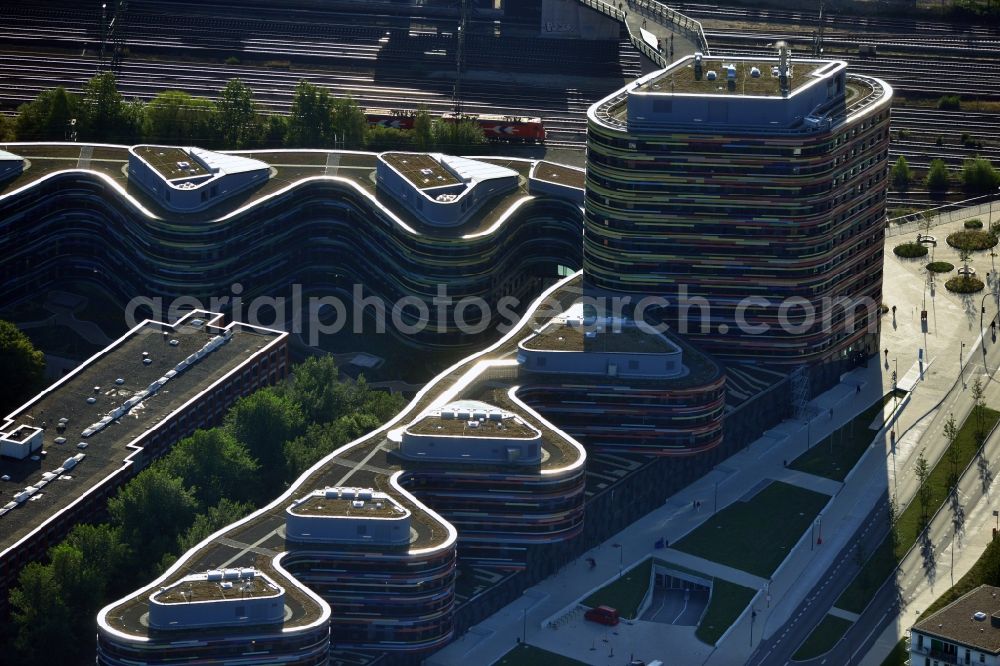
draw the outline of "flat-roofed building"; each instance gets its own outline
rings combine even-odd
[[[172,445],[198,428],[216,425],[235,399],[287,376],[287,333],[239,323],[224,324],[220,314],[195,311],[173,324],[146,320],[8,416],[1,425],[0,474],[9,479],[1,483],[14,497],[0,509],[0,585],[5,593],[25,564],[44,556],[45,551],[77,523],[101,512],[109,495]]]
[[[948,605],[914,624],[910,631],[909,646],[909,665],[914,666],[949,666],[957,664],[1000,666],[1000,587],[981,585]]]
[[[747,360],[789,366],[808,364],[820,386],[836,380],[845,368],[877,351],[882,277],[883,228],[887,190],[890,87],[879,79],[849,73],[843,61],[791,57],[786,48],[776,57],[690,56],[635,81],[593,105],[588,112],[588,158],[584,246],[584,278],[594,294],[665,298],[655,316],[700,348],[724,360]]]

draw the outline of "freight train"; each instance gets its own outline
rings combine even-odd
[[[540,143],[545,142],[545,130],[541,119],[537,117],[509,116],[489,114],[445,113],[439,117],[446,122],[457,122],[461,120],[473,121],[481,127],[486,138],[489,142]],[[404,130],[413,129],[416,111],[387,109],[366,109],[365,113],[368,124]]]

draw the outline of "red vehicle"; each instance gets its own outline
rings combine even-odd
[[[482,129],[487,140],[493,142],[501,141],[508,142],[543,143],[545,139],[545,131],[541,119],[537,117],[508,116],[489,114],[468,114],[444,113],[441,119],[447,122],[455,122],[459,120],[471,120],[476,122]]]
[[[368,124],[403,130],[411,130],[414,126],[415,111],[405,110],[375,109],[366,109],[365,114]]]
[[[585,620],[602,624],[609,626],[615,626],[619,624],[620,618],[617,609],[604,605],[587,610],[584,616]]]
[[[545,130],[541,119],[537,117],[503,116],[491,114],[445,113],[440,118],[446,122],[456,122],[460,120],[468,120],[477,123],[482,129],[487,140],[491,142],[532,143],[545,143]],[[403,130],[413,130],[416,111],[410,110],[380,109],[366,109],[365,114],[368,124]]]

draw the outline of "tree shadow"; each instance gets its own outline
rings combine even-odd
[[[962,309],[965,315],[971,330],[976,323],[977,325],[979,312],[978,307],[974,299],[972,294],[961,294]]]
[[[919,538],[922,563],[925,574],[929,582],[933,585],[936,580],[936,565],[934,547],[926,529],[921,534]]]
[[[957,492],[952,492],[949,497],[949,501],[952,517],[953,527],[956,533],[963,532],[966,517],[965,510],[961,503]]]
[[[977,458],[976,465],[980,480],[982,492],[985,496],[993,480],[993,475],[986,457],[980,454]]]

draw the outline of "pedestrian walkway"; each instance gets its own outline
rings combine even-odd
[[[744,571],[678,550],[669,548],[657,551],[653,555],[657,558],[669,563],[684,567],[698,573],[703,574],[708,577],[719,578],[756,590],[760,589],[766,586],[768,580]]]
[[[578,0],[581,4],[601,12],[623,23],[628,31],[631,43],[658,69],[682,57],[698,52],[708,53],[708,46],[700,23],[656,0]]]
[[[719,510],[741,499],[764,480],[793,476],[784,463],[798,453],[806,425],[802,422],[786,422],[673,496],[661,507],[589,551],[529,591],[540,600],[525,612],[519,599],[479,625],[477,629],[427,659],[428,666],[456,666],[469,663],[491,664],[515,645],[525,623],[530,627],[528,642],[591,664],[609,664],[608,652],[589,650],[595,628],[572,613],[579,601],[651,555],[679,565],[758,590],[758,618],[752,618],[749,607],[727,634],[725,649],[713,650],[695,637],[694,628],[639,622],[609,639],[619,656],[622,650],[648,661],[668,655],[678,663],[728,663],[721,656],[749,655],[750,622],[758,638],[768,611],[767,589],[777,604],[779,594],[786,594],[806,564],[813,563],[826,549],[811,551],[808,530],[803,536],[795,552],[804,554],[799,564],[786,575],[783,564],[770,581],[708,560],[668,549],[655,549],[655,542],[664,537],[672,544],[712,516],[711,506],[717,493]],[[837,387],[813,401],[811,431],[817,441],[844,424],[882,395],[881,369],[875,364],[845,376],[845,387]],[[818,405],[839,404],[833,417]],[[545,623],[567,617],[554,630]],[[788,435],[775,439],[774,432],[787,431]],[[823,483],[837,483],[816,479],[813,488]],[[694,508],[697,501],[702,501],[702,511]],[[592,557],[593,568],[586,563]]]

